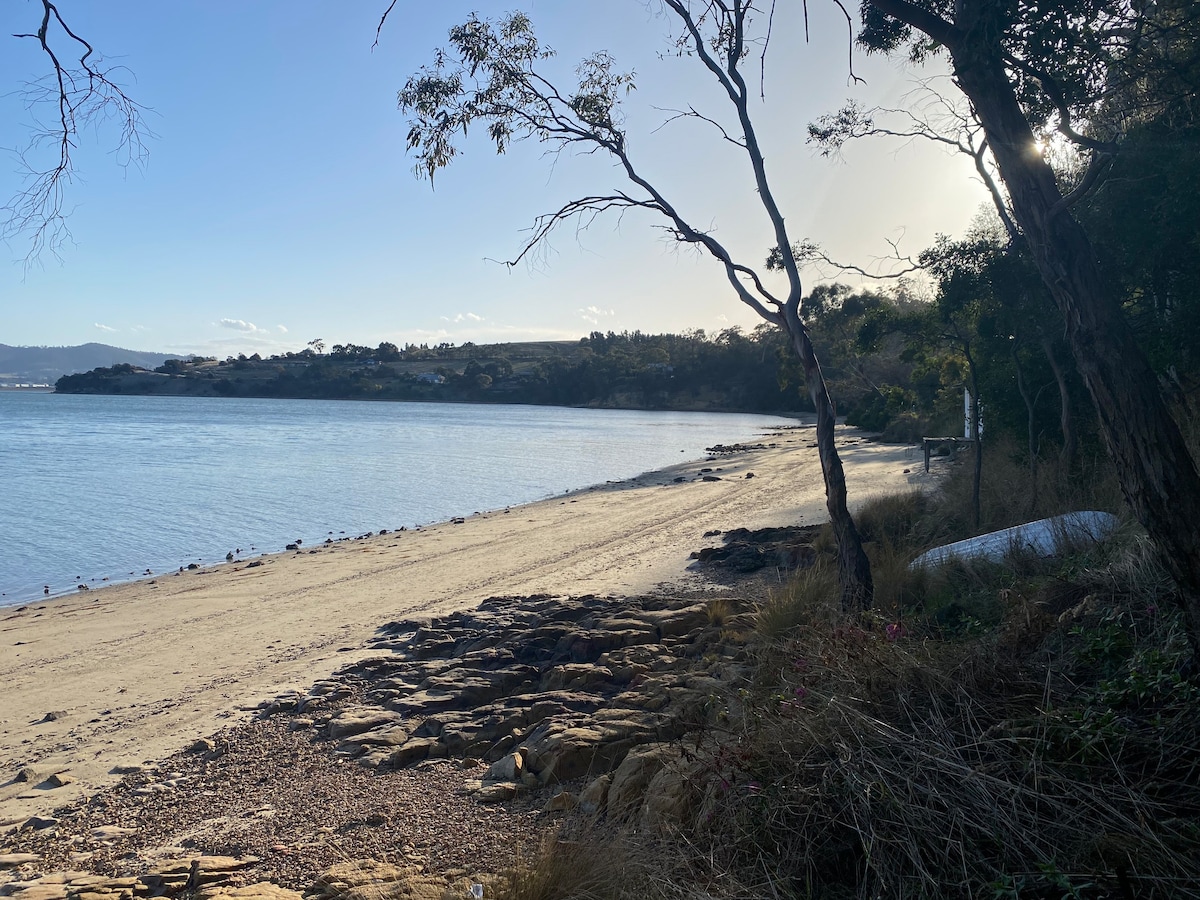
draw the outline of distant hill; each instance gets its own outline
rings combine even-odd
[[[179,354],[172,355],[129,350],[99,343],[88,343],[80,346],[62,347],[23,347],[0,344],[0,384],[17,382],[53,384],[64,375],[90,371],[98,367],[110,367],[124,362],[151,369],[160,366],[169,358],[177,358]]]
[[[807,397],[778,378],[783,340],[779,332],[766,329],[747,336],[732,330],[714,341],[701,332],[659,335],[596,332],[578,341],[453,346],[449,343],[398,346],[387,341],[375,347],[336,343],[325,353],[310,349],[263,358],[257,354],[221,360],[207,356],[168,361],[154,368],[128,362],[63,376],[54,384],[57,393],[514,403],[617,408],[769,412],[802,408]]]

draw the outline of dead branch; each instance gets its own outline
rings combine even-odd
[[[73,155],[80,130],[114,121],[119,133],[115,151],[120,166],[143,165],[148,155],[146,142],[153,136],[143,121],[143,108],[129,97],[113,77],[123,68],[106,66],[90,43],[70,28],[52,0],[42,0],[43,15],[37,32],[14,34],[15,38],[36,40],[50,64],[50,73],[26,85],[21,94],[26,110],[32,114],[49,104],[56,112],[52,125],[35,121],[35,129],[25,149],[17,153],[23,187],[3,206],[4,220],[0,224],[0,241],[28,234],[30,245],[25,260],[27,266],[38,260],[44,251],[57,256],[59,248],[71,238],[64,212],[66,190],[76,171]],[[77,59],[66,61],[69,53],[58,45],[62,42],[79,54]],[[44,161],[46,148],[51,148],[48,161]]]

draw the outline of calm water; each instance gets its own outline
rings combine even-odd
[[[428,523],[541,498],[702,456],[705,446],[749,440],[789,420],[753,415],[585,410],[549,407],[60,395],[0,391],[0,606],[42,597],[44,584],[55,594],[73,591],[79,579],[96,584],[177,569],[180,565],[221,561],[229,550],[276,552],[298,537],[310,545],[334,537]]]

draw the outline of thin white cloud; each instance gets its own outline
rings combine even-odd
[[[222,318],[218,323],[221,327],[242,332],[248,334],[261,333],[265,331],[252,323],[244,320],[238,319]]]
[[[114,333],[118,331],[118,329],[99,323],[94,323],[94,328],[103,332],[110,333]]]
[[[281,324],[275,326],[279,332],[284,334],[288,333],[289,329],[285,326]]]
[[[438,317],[443,321],[454,324],[460,324],[464,322],[471,322],[476,323],[486,321],[483,317],[468,311],[467,313],[457,313],[451,318],[444,316]]]
[[[599,326],[601,318],[607,318],[615,315],[615,311],[611,309],[606,310],[592,305],[577,311],[581,319],[594,326]]]

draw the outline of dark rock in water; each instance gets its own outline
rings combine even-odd
[[[201,567],[195,563],[190,563],[186,568],[189,570],[197,570]]]
[[[298,543],[288,543],[285,548],[287,550],[298,550]]]
[[[226,561],[231,561],[234,559],[234,555],[232,551],[227,553],[225,557]]]
[[[703,481],[708,482],[716,482],[722,480],[720,476],[710,475],[704,475],[702,478]]]

